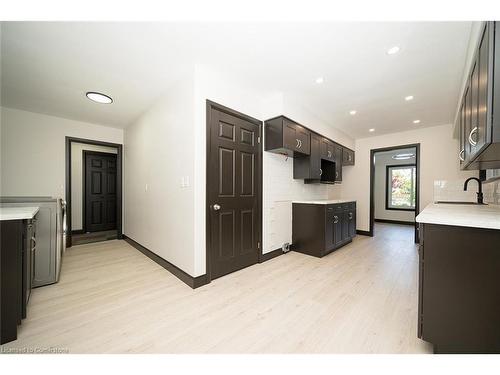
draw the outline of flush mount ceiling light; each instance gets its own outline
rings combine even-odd
[[[316,78],[315,82],[318,84],[322,84],[324,82],[324,78],[323,77],[320,77]]]
[[[387,50],[387,54],[389,55],[393,55],[398,53],[400,51],[400,47],[398,46],[394,46],[392,47]]]
[[[374,128],[370,128],[369,131],[369,132],[373,132],[376,130]]]
[[[114,101],[113,100],[110,96],[97,92],[87,92],[86,95],[88,99],[101,104],[110,104]]]
[[[404,160],[412,158],[416,157],[415,156],[415,154],[411,153],[400,153],[402,154],[397,154],[391,157],[394,159],[397,160]]]
[[[412,95],[408,95],[410,96],[406,96],[405,99],[406,101],[410,101],[414,99],[414,96]]]
[[[354,115],[358,112],[356,110],[352,110],[348,113],[350,113],[350,115]]]
[[[421,121],[417,119],[418,120],[414,120],[413,123],[415,124],[419,124]]]

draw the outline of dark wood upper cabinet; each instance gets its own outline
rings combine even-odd
[[[500,168],[500,101],[495,103],[493,98],[500,98],[500,36],[499,23],[491,21],[484,23],[469,74],[467,78],[467,83],[463,94],[457,121],[459,128],[460,144],[458,154],[462,169],[489,169]]]
[[[310,154],[311,144],[310,146],[311,133],[308,129],[282,115],[281,116],[265,121],[265,151],[288,155],[291,157],[301,156]]]
[[[342,165],[345,166],[349,166],[354,165],[355,162],[354,157],[354,151],[351,150],[347,148],[343,147],[342,150]]]
[[[335,158],[334,153],[334,143],[328,139],[326,138],[322,138],[321,141],[321,158],[326,160],[333,161],[334,161]]]
[[[343,151],[343,147],[339,145],[335,144],[334,145],[334,152],[335,172],[335,182],[341,182],[342,180],[342,169]]]
[[[284,116],[279,116],[265,121],[265,151],[286,155],[294,158],[294,179],[303,179],[305,183],[340,183],[342,180],[342,167],[345,165],[354,165],[355,159],[355,155],[354,151],[344,147],[325,137],[316,133],[292,120]]]
[[[321,146],[321,137],[315,133],[311,133],[310,140],[310,155],[298,156],[294,157],[293,170],[293,179],[315,180],[319,180],[321,177],[321,160],[320,156]]]

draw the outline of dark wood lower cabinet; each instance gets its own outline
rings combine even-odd
[[[318,257],[324,256],[350,242],[356,234],[356,202],[345,202],[347,203],[329,204],[293,203],[292,234],[293,250],[302,253]]]
[[[418,337],[433,344],[435,353],[500,353],[500,230],[485,229],[428,224],[420,224],[419,275]]]
[[[0,335],[0,345],[17,339],[17,327],[27,315],[27,304],[30,296],[32,280],[33,270],[35,235],[33,220],[9,220],[5,221],[0,221]]]

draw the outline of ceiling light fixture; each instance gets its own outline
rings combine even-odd
[[[387,54],[389,55],[393,55],[399,52],[400,51],[400,47],[396,46],[394,46],[392,47],[387,50]]]
[[[350,115],[354,115],[358,112],[356,110],[352,110],[348,113],[350,113]]]
[[[369,131],[369,132],[373,132],[376,130],[374,128],[370,128]]]
[[[87,92],[86,95],[87,98],[92,101],[102,104],[110,104],[114,101],[113,100],[110,96],[97,92]]]
[[[418,120],[414,120],[413,123],[415,124],[419,124],[421,121],[417,119]]]
[[[406,101],[410,101],[414,99],[414,96],[412,95],[408,95],[410,96],[406,96],[405,99]]]
[[[315,82],[318,84],[322,84],[324,82],[324,78],[323,77],[320,77],[316,78]]]
[[[404,160],[412,158],[416,157],[415,156],[415,154],[411,153],[400,153],[402,154],[397,154],[391,157],[394,159],[397,160]]]

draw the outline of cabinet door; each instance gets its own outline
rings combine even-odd
[[[464,97],[464,138],[465,136],[464,145],[464,154],[465,162],[468,162],[470,159],[471,147],[468,139],[471,129],[471,110],[470,89],[468,81],[466,91]]]
[[[346,148],[343,148],[342,151],[342,155],[343,155],[342,159],[343,161],[343,165],[354,165],[354,151],[350,150]]]
[[[335,246],[339,246],[343,241],[343,229],[342,231],[343,211],[340,209],[334,209],[333,214],[333,245]]]
[[[478,61],[476,60],[473,65],[470,81],[470,90],[471,112],[471,127],[468,136],[468,141],[470,145],[470,160],[472,160],[476,157],[477,153],[478,122],[478,69],[479,71]]]
[[[459,137],[460,141],[459,146],[459,157],[461,167],[464,163],[465,159],[465,105],[463,101],[462,103],[459,115]]]
[[[353,238],[355,237],[356,233],[356,214],[355,205],[354,208],[352,206],[349,210],[348,215],[348,228],[349,226],[348,233],[348,237],[352,239]]]
[[[321,179],[321,158],[320,156],[321,140],[320,136],[316,134],[311,134],[310,151],[309,162],[310,160],[310,173],[309,175],[311,179]]]
[[[335,158],[334,153],[334,149],[333,144],[329,139],[323,138],[321,142],[321,158],[327,160],[334,161]]]
[[[489,49],[489,26],[486,26],[482,39],[479,46],[477,70],[478,80],[478,88],[477,99],[478,103],[477,112],[477,130],[474,141],[476,142],[475,148],[476,152],[480,152],[485,144],[489,142],[488,137],[488,96],[490,56]]]
[[[335,246],[334,231],[335,224],[334,223],[334,210],[333,206],[326,206],[325,221],[325,249],[326,251],[330,250]]]
[[[342,147],[338,145],[334,145],[335,165],[335,181],[337,182],[341,182],[342,180]]]
[[[294,150],[296,150],[299,144],[298,139],[296,133],[296,129],[295,124],[294,124],[290,122],[285,119],[283,122],[283,145],[285,149]]]
[[[308,155],[310,154],[310,150],[311,134],[308,130],[297,125],[296,130],[296,135],[298,142],[298,147],[295,147],[297,151],[302,153]]]
[[[350,237],[349,228],[349,212],[348,210],[344,210],[342,213],[342,242],[343,242],[347,241]]]

